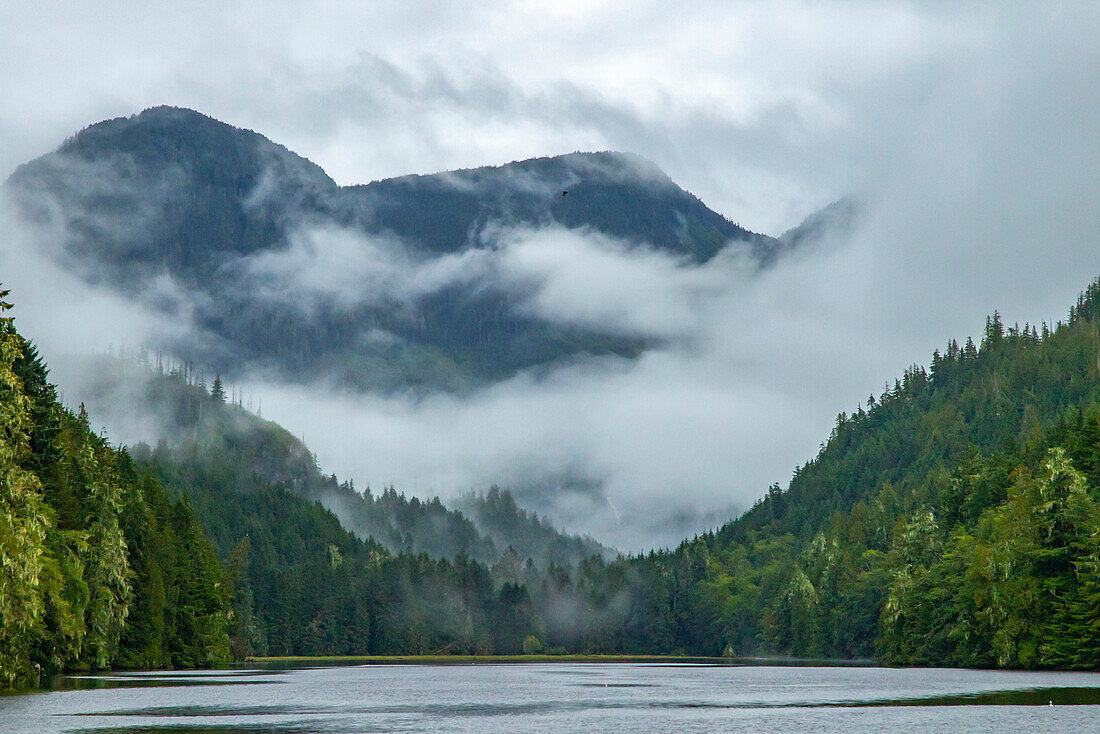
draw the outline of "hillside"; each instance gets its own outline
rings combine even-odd
[[[999,315],[991,316],[981,343],[950,341],[944,351],[934,353],[930,369],[914,366],[885,393],[850,415],[843,413],[816,459],[797,469],[787,489],[775,486],[747,513],[714,533],[684,544],[670,558],[659,561],[647,585],[668,583],[692,600],[690,610],[678,612],[679,645],[697,651],[762,651],[806,657],[871,657],[898,664],[1097,668],[1100,658],[1095,642],[1100,564],[1100,478],[1096,456],[1100,422],[1100,280],[1083,294],[1064,325],[1005,327]]]
[[[87,416],[63,411],[32,348],[7,326],[1,352],[5,426],[0,499],[4,504],[4,684],[34,678],[35,672],[133,663],[144,666],[211,664],[228,655],[540,651],[717,654],[777,653],[805,657],[871,657],[894,664],[1097,669],[1100,655],[1094,632],[1100,620],[1100,284],[1097,280],[1073,307],[1068,321],[1053,328],[1007,327],[994,314],[980,343],[951,341],[927,369],[913,366],[890,390],[850,415],[842,414],[817,458],[797,470],[788,488],[774,487],[751,511],[717,531],[686,541],[675,550],[607,561],[598,555],[569,566],[536,567],[508,549],[490,566],[460,555],[448,562],[406,552],[396,555],[345,530],[331,511],[250,471],[208,442],[139,449],[133,457],[92,434]],[[503,516],[520,515],[502,495],[487,494],[484,507]],[[175,377],[186,394],[197,395],[196,385]],[[203,535],[211,539],[224,566],[219,566]]]
[[[549,633],[525,585],[543,577],[571,578],[574,570],[552,565],[544,573],[506,549],[491,567],[460,554],[452,560],[435,560],[422,553],[390,554],[375,542],[358,538],[317,502],[290,492],[283,481],[270,482],[248,466],[286,478],[297,472],[292,462],[241,464],[245,455],[275,457],[283,448],[267,446],[281,428],[254,442],[241,441],[233,426],[242,410],[221,404],[212,420],[224,427],[216,443],[185,442],[180,449],[137,447],[133,454],[94,432],[83,405],[77,414],[62,407],[43,361],[6,316],[0,323],[0,571],[0,690],[41,684],[44,675],[83,670],[211,667],[254,654],[311,655],[461,653],[512,653],[541,648]],[[162,389],[195,396],[196,386],[171,375],[159,383]],[[0,291],[0,309],[7,310],[6,291]]]
[[[104,121],[79,132],[54,152],[17,168],[5,185],[27,220],[43,228],[42,246],[64,267],[190,324],[187,332],[147,346],[167,349],[230,376],[256,370],[303,382],[323,378],[360,389],[460,390],[581,355],[632,358],[656,343],[653,336],[555,320],[528,307],[530,282],[508,270],[509,244],[535,230],[603,238],[627,248],[648,248],[687,263],[704,263],[729,247],[763,267],[774,261],[789,245],[748,231],[711,210],[644,159],[620,153],[579,153],[428,176],[409,176],[357,186],[338,187],[318,166],[252,131],[238,129],[191,110],[158,107],[134,116]]]
[[[308,446],[278,424],[263,419],[223,396],[217,397],[183,364],[153,366],[127,357],[103,356],[66,367],[68,372],[80,371],[81,397],[91,413],[106,424],[126,428],[124,435],[135,435],[132,453],[153,465],[172,464],[176,473],[202,472],[204,476],[216,476],[227,491],[243,491],[244,487],[277,485],[308,500],[320,502],[339,518],[344,527],[392,552],[424,553],[435,559],[451,559],[459,555],[491,565],[510,547],[542,569],[553,563],[569,566],[594,555],[611,556],[613,552],[592,539],[562,534],[544,520],[517,507],[511,493],[497,489],[463,497],[458,510],[449,509],[437,498],[423,501],[388,488],[375,494],[368,488],[361,492],[349,483],[323,474]],[[177,489],[186,492],[190,482],[176,482]]]
[[[504,165],[454,171],[440,174],[406,176],[343,189],[347,205],[364,231],[390,231],[421,248],[437,252],[454,252],[470,244],[492,224],[543,226],[553,223],[568,228],[589,229],[640,244],[646,243],[702,264],[731,242],[743,242],[760,262],[770,262],[779,254],[780,244],[772,238],[752,233],[706,207],[700,200],[674,183],[661,169],[640,156],[611,152],[598,152],[536,158]]]
[[[105,485],[151,520],[121,532],[165,537],[161,551],[186,536],[200,558],[214,558],[195,530],[200,525],[238,584],[221,596],[202,595],[214,633],[181,638],[184,652],[167,653],[167,627],[153,625],[147,664],[194,664],[249,650],[351,652],[519,649],[525,644],[575,652],[754,654],[873,659],[898,664],[1068,668],[1100,668],[1100,391],[1100,285],[1097,280],[1058,325],[1007,325],[994,313],[979,340],[949,341],[927,366],[911,366],[884,393],[839,416],[819,453],[744,515],[671,551],[614,559],[592,540],[564,536],[493,488],[450,509],[387,490],[362,494],[321,471],[303,442],[205,387],[186,366],[148,376],[112,364],[84,397],[96,409],[155,416],[164,443],[123,452],[94,435],[84,414],[63,413],[38,361],[6,393],[12,415],[21,415],[23,382],[33,387],[40,431],[69,426],[64,462],[36,433],[15,429],[4,500],[53,550],[31,550],[11,566],[28,579],[39,555],[59,586],[33,592],[11,612],[23,632],[44,629],[16,654],[23,668],[47,653],[54,669],[128,659],[118,613],[129,591],[115,583],[113,634],[92,660],[76,640],[59,588],[95,565],[84,543],[102,532],[86,509]],[[255,370],[301,380],[329,380],[363,389],[460,390],[585,354],[633,358],[652,346],[651,338],[544,320],[488,281],[450,277],[471,263],[490,262],[509,246],[501,228],[547,227],[665,253],[683,263],[707,263],[732,246],[759,267],[859,215],[852,203],[840,201],[775,241],[751,234],[716,215],[645,162],[618,154],[581,154],[340,188],[314,165],[261,137],[188,111],[161,108],[88,128],[54,153],[19,169],[8,184],[30,218],[60,227],[59,262],[169,313],[188,314],[198,329],[171,346],[213,369]],[[161,581],[127,543],[128,563],[157,600]],[[215,624],[228,603],[244,626],[223,630]],[[197,582],[206,589],[221,570],[209,561]],[[20,489],[38,482],[48,509]],[[70,645],[60,657],[40,645]],[[157,562],[174,569],[176,549]]]
[[[0,689],[36,683],[42,674],[122,666],[162,668],[208,666],[229,661],[229,602],[223,572],[188,503],[169,496],[160,484],[138,470],[128,455],[91,431],[87,414],[63,409],[48,378],[48,372],[33,346],[18,334],[10,317],[0,320],[0,522]],[[0,311],[10,308],[1,290]]]

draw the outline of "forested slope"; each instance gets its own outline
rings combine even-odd
[[[1100,285],[1093,283],[1058,327],[1004,327],[998,314],[990,318],[980,344],[950,342],[943,353],[934,353],[930,369],[911,367],[893,387],[851,415],[842,414],[817,458],[797,470],[787,490],[775,487],[745,515],[715,532],[685,544],[665,560],[692,578],[685,586],[699,626],[675,644],[700,651],[771,652],[807,657],[875,657],[895,663],[1097,668],[1096,631],[1100,626],[1096,589],[1100,568],[1097,453],[1100,449]]]
[[[7,686],[45,670],[118,665],[165,666],[212,664],[229,655],[563,651],[727,655],[768,653],[810,657],[871,657],[893,664],[1076,668],[1100,668],[1100,286],[1097,281],[1056,328],[1005,327],[995,314],[981,339],[934,353],[930,369],[911,367],[890,389],[838,423],[817,457],[797,470],[788,488],[775,487],[743,517],[675,549],[608,561],[599,556],[541,568],[508,548],[490,565],[460,555],[448,561],[406,551],[396,556],[348,531],[321,504],[289,491],[286,481],[234,468],[236,460],[198,443],[140,449],[134,459],[89,432],[87,417],[62,410],[31,347],[5,321],[2,360],[3,578],[2,668]],[[489,496],[489,508],[515,515],[501,496]]]
[[[188,364],[141,353],[76,359],[66,369],[81,372],[80,393],[91,413],[110,425],[124,426],[157,445],[156,450],[140,441],[132,449],[135,455],[149,458],[155,464],[172,464],[213,475],[228,489],[276,483],[307,499],[316,500],[334,512],[346,528],[394,552],[423,552],[436,559],[450,559],[460,555],[488,564],[495,563],[509,546],[543,569],[550,563],[571,564],[597,554],[611,556],[613,552],[592,539],[563,533],[543,519],[518,507],[510,491],[498,489],[468,495],[450,509],[438,498],[420,500],[388,487],[376,493],[323,473],[309,448],[286,429],[247,410],[217,376],[210,389]]]
[[[633,358],[656,342],[649,335],[551,319],[529,308],[530,283],[501,278],[501,233],[544,229],[654,250],[681,262],[704,263],[728,246],[763,268],[794,245],[748,231],[710,209],[648,161],[621,152],[576,153],[425,176],[406,176],[358,186],[339,187],[316,165],[253,131],[240,129],[187,109],[156,107],[133,116],[102,121],[75,134],[52,153],[20,166],[2,186],[32,229],[43,232],[42,250],[64,269],[96,285],[105,285],[189,325],[156,345],[233,376],[259,371],[302,383],[324,378],[361,390],[463,390],[565,360],[586,356]]]
[[[119,666],[152,667],[211,665],[229,660],[228,630],[231,616],[221,567],[186,501],[172,500],[154,479],[138,471],[125,450],[113,448],[90,430],[84,410],[75,415],[61,406],[35,349],[15,331],[12,318],[0,320],[0,688],[35,682],[40,675],[66,670]]]
[[[237,418],[218,396],[201,391],[210,415],[227,422],[213,443],[192,440],[177,447],[135,447],[135,457],[92,432],[83,406],[77,415],[62,407],[35,348],[14,330],[13,320],[0,321],[0,674],[0,689],[30,685],[53,673],[116,667],[159,668],[210,666],[258,654],[511,653],[543,648],[548,629],[535,611],[525,583],[542,573],[507,547],[491,567],[458,553],[452,561],[409,552],[392,555],[375,542],[358,538],[318,502],[290,491],[299,476],[278,452],[288,451],[316,473],[316,465],[272,423],[267,436],[229,426]],[[177,378],[177,384],[161,383],[162,389],[195,391],[195,386]],[[336,480],[317,476],[314,481],[335,486]]]

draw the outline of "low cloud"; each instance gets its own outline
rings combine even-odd
[[[675,541],[672,527],[652,529],[655,519],[749,503],[815,453],[838,412],[850,410],[949,339],[980,333],[985,316],[998,308],[1008,322],[1056,321],[1100,269],[1100,104],[1094,89],[1100,72],[1100,12],[1094,2],[1048,5],[775,2],[706,3],[672,14],[667,3],[563,6],[549,32],[526,8],[488,4],[450,18],[416,5],[421,22],[410,22],[407,5],[308,13],[273,12],[246,4],[230,10],[224,38],[211,35],[200,15],[131,18],[134,9],[66,13],[66,24],[13,22],[2,30],[9,71],[0,88],[11,102],[0,115],[8,166],[43,152],[83,123],[165,101],[184,104],[262,132],[321,163],[342,184],[582,149],[641,151],[714,208],[754,229],[777,233],[817,207],[853,190],[863,192],[863,225],[851,239],[807,250],[750,279],[734,262],[699,268],[584,234],[545,231],[502,233],[498,248],[433,263],[394,256],[387,242],[347,239],[322,252],[333,232],[303,233],[288,255],[256,263],[253,277],[272,281],[292,272],[323,298],[369,298],[364,282],[403,299],[458,281],[512,288],[523,307],[548,318],[660,336],[662,345],[636,361],[600,360],[560,366],[546,375],[524,374],[467,395],[367,397],[255,380],[265,413],[306,438],[326,469],[376,487],[391,482],[411,494],[449,493],[492,483],[523,483],[527,499],[566,497],[557,517],[628,549]],[[52,353],[136,343],[177,325],[60,272],[22,235],[5,225],[0,280],[13,288],[19,326]],[[77,70],[41,55],[70,41],[91,59]],[[88,46],[117,27],[127,31],[118,44]],[[528,478],[538,475],[561,492],[540,494]]]
[[[821,375],[805,379],[806,360],[816,351],[828,354],[844,326],[818,331],[816,302],[787,297],[805,287],[821,293],[817,280],[824,269],[835,271],[845,248],[826,248],[763,275],[729,255],[698,266],[646,248],[629,248],[606,237],[556,229],[502,232],[498,249],[487,250],[477,276],[480,286],[526,292],[519,307],[551,320],[638,335],[666,337],[663,344],[636,359],[583,359],[537,375],[526,373],[468,394],[378,396],[333,392],[318,385],[295,386],[256,381],[248,387],[264,399],[264,414],[302,434],[327,468],[376,488],[391,484],[416,494],[452,496],[495,483],[516,490],[523,501],[574,531],[586,532],[626,550],[675,543],[685,535],[720,523],[712,513],[720,507],[726,520],[810,454],[837,411],[817,394],[835,374],[837,366],[822,366]]]
[[[582,327],[598,333],[658,339],[686,338],[696,333],[706,304],[753,275],[758,266],[742,243],[735,243],[703,266],[646,245],[630,244],[605,235],[560,227],[508,229],[496,226],[480,236],[481,246],[442,255],[424,255],[391,236],[370,235],[338,226],[312,225],[300,227],[291,235],[288,248],[242,257],[222,267],[239,289],[244,289],[261,301],[298,305],[305,312],[313,312],[319,302],[345,309],[388,304],[414,311],[418,300],[443,290],[459,288],[468,293],[490,292],[509,296],[518,313],[552,323]],[[154,296],[167,285],[153,280],[148,297]]]
[[[12,312],[22,333],[36,342],[47,356],[55,355],[99,353],[122,346],[133,346],[181,336],[190,332],[192,328],[185,315],[166,313],[135,301],[102,285],[96,287],[58,263],[55,241],[64,236],[64,229],[29,227],[14,212],[14,206],[0,194],[0,282],[13,292],[10,297],[15,306]],[[159,293],[168,300],[180,297],[173,285],[164,281],[152,284],[150,293]]]
[[[365,236],[357,231],[336,226],[316,225],[295,229],[286,249],[266,251],[234,260],[223,268],[229,275],[240,279],[241,284],[262,301],[297,304],[307,311],[313,310],[316,301],[323,301],[344,309],[360,305],[378,305],[396,301],[401,304],[411,304],[416,298],[462,280],[472,268],[474,276],[485,268],[474,261],[477,254],[418,259],[397,239],[383,235]]]
[[[451,497],[495,484],[515,490],[525,505],[550,515],[557,523],[629,550],[676,542],[683,536],[719,523],[777,478],[773,461],[761,465],[758,456],[781,454],[781,466],[794,466],[816,434],[806,425],[800,439],[776,446],[774,436],[805,420],[802,410],[769,377],[771,362],[747,359],[756,341],[742,338],[732,360],[725,345],[732,323],[716,315],[770,307],[773,297],[764,295],[757,271],[731,251],[703,265],[596,234],[559,228],[494,230],[483,248],[440,257],[418,257],[391,239],[366,237],[339,227],[300,227],[287,249],[256,255],[235,264],[243,287],[263,298],[309,303],[311,299],[335,299],[347,304],[395,300],[414,310],[417,299],[444,287],[509,293],[517,308],[548,321],[658,339],[663,344],[636,359],[581,359],[535,375],[529,373],[462,395],[364,395],[335,391],[324,374],[312,385],[294,385],[247,377],[237,389],[255,396],[265,416],[282,423],[318,453],[323,469],[376,488],[391,484],[414,495]],[[150,280],[145,291],[129,299],[68,274],[39,243],[42,232],[8,221],[9,236],[0,264],[15,290],[19,328],[42,346],[71,405],[89,398],[100,382],[76,356],[101,354],[116,347],[207,338],[189,321],[188,296],[166,274]],[[159,418],[107,407],[137,404],[142,389],[136,372],[127,393],[96,401],[104,410],[91,418],[119,442],[152,441],[165,432]]]
[[[696,265],[650,247],[634,247],[602,235],[554,228],[504,233],[501,239],[499,268],[503,288],[522,294],[521,310],[548,321],[585,327],[605,333],[656,338],[674,338],[689,335],[699,328],[700,311],[708,300],[714,299],[751,275],[756,266],[738,244],[733,246],[705,265]]]
[[[676,515],[694,516],[702,508],[744,503],[757,493],[749,487],[765,487],[777,478],[773,464],[762,465],[758,457],[782,452],[788,466],[797,462],[808,435],[796,436],[786,429],[806,417],[784,394],[734,385],[680,355],[647,354],[637,363],[588,364],[560,369],[547,378],[518,377],[466,397],[439,395],[422,399],[320,393],[311,388],[258,384],[252,390],[264,396],[264,415],[295,427],[316,450],[323,466],[377,488],[390,484],[415,494],[452,496],[493,483],[518,489],[529,505],[552,514],[557,521],[626,549],[677,542],[688,529],[668,522]],[[775,446],[775,435],[786,433],[786,446]]]

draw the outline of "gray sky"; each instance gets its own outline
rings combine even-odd
[[[667,330],[669,313],[682,315],[691,345],[650,356],[634,366],[576,366],[535,385],[523,377],[461,401],[446,396],[425,403],[319,394],[285,386],[257,385],[267,413],[308,439],[328,468],[376,486],[392,481],[417,494],[454,491],[528,467],[597,476],[620,511],[644,516],[657,502],[673,512],[745,505],[812,455],[836,418],[950,339],[979,333],[986,315],[998,308],[1008,323],[1061,319],[1075,296],[1100,271],[1100,7],[1096,3],[700,2],[678,7],[666,2],[264,3],[3,3],[0,49],[0,165],[6,172],[92,122],[162,104],[187,106],[266,135],[317,162],[341,184],[578,150],[617,149],[644,154],[713,208],[750,228],[776,234],[840,195],[859,191],[868,203],[865,224],[853,240],[823,248],[751,282],[732,274],[724,287],[712,287],[715,275],[564,238],[549,249],[561,259],[531,263],[518,248],[516,266],[542,268],[549,284],[534,307],[567,312],[576,261],[595,263],[583,275],[616,284],[624,274],[645,278],[661,301],[623,290],[571,319],[613,312]],[[33,267],[25,252],[0,264],[20,299],[20,324],[51,351],[90,339],[82,323],[92,302],[115,315],[113,325],[97,320],[95,341],[125,340],[150,317],[68,282],[59,296],[55,275]],[[586,526],[627,547],[675,539],[637,524],[620,530]]]
[[[318,162],[341,183],[505,161],[550,153],[609,148],[642,152],[719,210],[755,229],[775,231],[863,180],[886,141],[916,121],[909,117],[969,55],[1000,52],[1033,18],[998,18],[999,8],[976,10],[882,2],[799,3],[663,2],[448,3],[388,2],[197,2],[184,5],[111,1],[100,3],[6,3],[0,39],[3,157],[5,169],[54,147],[60,139],[91,122],[159,104],[187,105],[239,126],[251,127]]]

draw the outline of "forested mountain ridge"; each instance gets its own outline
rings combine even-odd
[[[91,125],[65,141],[56,151],[18,167],[7,183],[30,218],[49,222],[59,239],[62,251],[87,278],[105,279],[130,292],[163,268],[188,285],[212,275],[229,258],[284,244],[290,220],[301,212],[321,208],[338,187],[318,166],[254,132],[225,125],[190,110],[160,107],[130,118],[118,118]]]
[[[1100,342],[1100,281],[1089,286],[1061,325],[1008,326],[994,313],[979,340],[953,341],[851,414],[841,413],[819,454],[737,520],[668,551],[611,560],[583,539],[557,538],[504,494],[491,491],[459,513],[388,490],[365,497],[321,472],[304,444],[179,373],[160,383],[178,433],[161,445],[120,450],[93,432],[85,414],[63,410],[33,349],[5,322],[0,369],[5,561],[0,670],[7,684],[50,670],[126,665],[211,665],[228,655],[551,650],[863,658],[902,664],[1100,669]],[[686,263],[707,262],[727,235],[757,264],[853,215],[843,202],[785,234],[781,245],[734,230],[641,161],[610,154],[569,156],[341,189],[314,165],[261,137],[188,111],[161,109],[94,127],[15,174],[9,183],[30,218],[58,228],[61,262],[168,311],[190,315],[208,339],[180,344],[209,369],[242,364],[297,379],[322,377],[366,389],[460,389],[579,355],[635,356],[649,346],[647,339],[539,320],[499,290],[445,286],[411,294],[385,289],[416,269],[494,254],[494,227],[543,226],[660,248]],[[341,265],[381,259],[395,278],[358,283],[362,270],[323,270],[314,290],[277,289],[287,271],[312,267],[310,258],[333,243]]]
[[[547,578],[569,579],[604,567],[596,557],[571,570],[552,564],[543,572],[507,548],[491,567],[459,553],[453,560],[433,560],[423,553],[392,555],[374,541],[359,539],[322,506],[237,465],[232,436],[219,438],[224,452],[193,440],[179,449],[138,447],[134,456],[94,433],[84,408],[75,414],[63,408],[36,349],[15,331],[12,319],[3,317],[0,332],[0,690],[35,684],[53,673],[116,667],[147,668],[208,667],[258,654],[305,655],[389,653],[511,653],[543,650],[551,629],[535,611],[526,585]],[[202,397],[216,412],[223,399],[216,390]]]
[[[763,650],[805,657],[870,657],[901,664],[1097,668],[1100,664],[1094,633],[1100,621],[1096,590],[1100,571],[1100,474],[1096,473],[1100,416],[1100,280],[1082,295],[1065,324],[1006,328],[997,314],[989,318],[982,342],[951,343],[933,355],[930,369],[912,367],[888,390],[852,415],[842,413],[817,458],[797,470],[788,488],[775,487],[747,513],[714,533],[685,544],[673,554],[691,571],[713,650],[721,639],[734,651]]]
[[[569,228],[584,228],[640,244],[645,243],[701,263],[710,259],[731,242],[743,242],[761,263],[771,263],[783,249],[775,239],[749,231],[711,210],[696,197],[679,187],[658,167],[640,156],[607,151],[535,158],[503,165],[453,171],[441,174],[404,176],[346,188],[347,200],[365,230],[391,231],[423,248],[448,253],[462,248],[493,222],[511,225],[543,226],[553,223]]]
[[[111,425],[138,424],[129,429],[141,438],[131,449],[133,455],[148,461],[178,464],[177,473],[202,469],[206,476],[217,475],[227,491],[242,491],[251,486],[278,485],[310,501],[318,501],[338,516],[344,527],[392,552],[424,553],[435,559],[451,559],[460,555],[491,565],[510,547],[524,560],[546,569],[550,563],[570,565],[594,555],[613,557],[613,552],[592,539],[562,533],[537,516],[518,508],[510,492],[496,488],[462,497],[458,505],[449,509],[437,498],[421,500],[388,488],[376,493],[324,474],[306,443],[276,423],[262,419],[228,396],[219,375],[209,390],[185,363],[165,363],[142,354],[81,359],[71,369],[82,373],[81,395],[92,414]]]
[[[570,651],[716,655],[785,654],[800,657],[872,658],[897,664],[1098,669],[1100,654],[1094,631],[1100,623],[1100,354],[1100,284],[1098,280],[1082,295],[1066,322],[1053,327],[1005,326],[997,313],[990,318],[981,341],[951,342],[934,354],[929,368],[911,366],[894,385],[851,415],[842,414],[817,458],[797,470],[788,488],[773,487],[751,510],[719,530],[684,542],[679,548],[606,563],[596,558],[572,568],[524,569],[516,558],[510,566],[528,594],[540,641]]]
[[[114,288],[192,326],[159,345],[228,375],[260,370],[298,381],[325,378],[360,389],[460,390],[581,355],[634,357],[653,343],[653,337],[546,319],[525,306],[526,285],[501,279],[499,259],[509,232],[540,230],[575,233],[648,248],[691,263],[705,263],[724,248],[734,248],[763,268],[790,245],[746,230],[708,208],[645,159],[619,153],[580,153],[426,176],[409,176],[357,186],[338,187],[318,166],[252,131],[242,130],[190,110],[159,106],[134,116],[103,121],[77,133],[54,152],[18,167],[5,185],[25,219],[46,231],[42,244],[56,260],[88,281]]]

